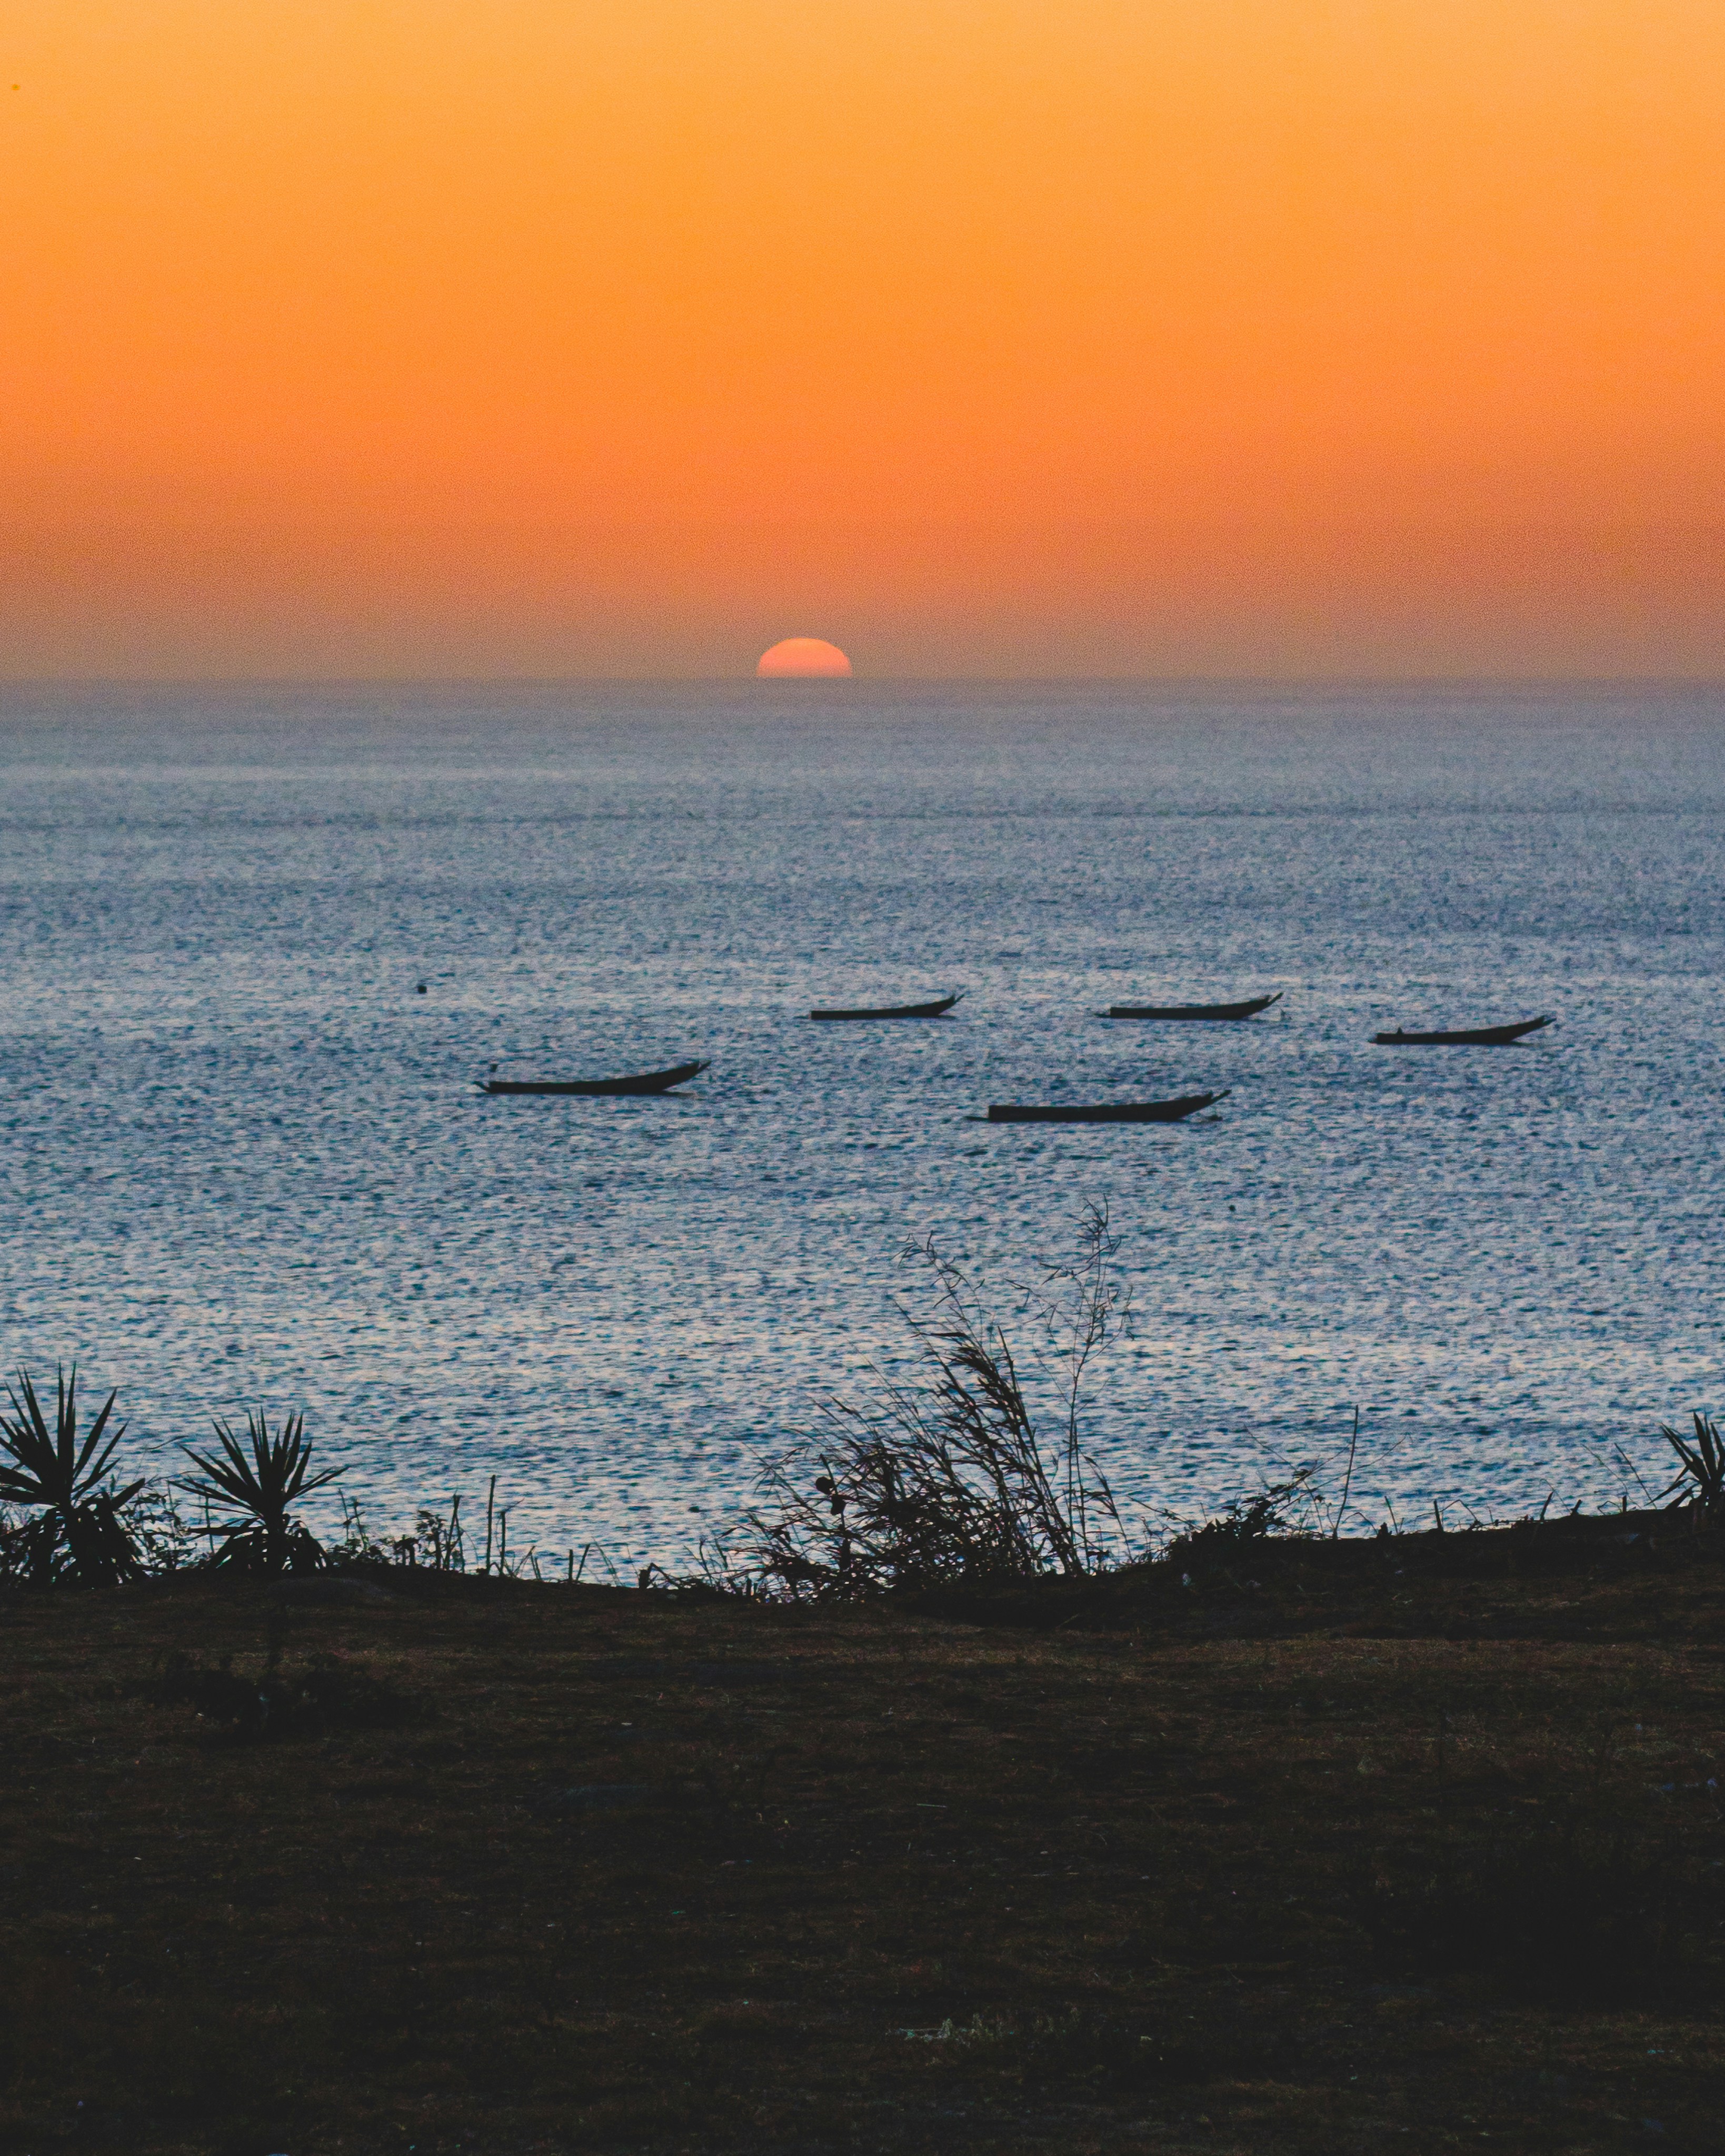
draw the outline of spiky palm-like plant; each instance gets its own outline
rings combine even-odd
[[[56,1410],[52,1430],[29,1373],[21,1369],[8,1391],[12,1413],[0,1415],[0,1500],[33,1512],[21,1532],[22,1572],[33,1584],[47,1585],[63,1580],[90,1586],[111,1585],[139,1576],[142,1568],[122,1510],[145,1486],[141,1480],[121,1489],[102,1486],[125,1426],[109,1427],[118,1393],[112,1393],[79,1435],[76,1366],[69,1373],[56,1368]]]
[[[1713,1517],[1725,1517],[1725,1435],[1717,1422],[1694,1410],[1692,1440],[1671,1427],[1661,1425],[1661,1433],[1681,1462],[1679,1472],[1661,1496],[1692,1504]]]
[[[226,1512],[218,1529],[223,1537],[211,1560],[213,1564],[270,1575],[316,1570],[328,1564],[327,1554],[309,1530],[291,1517],[290,1507],[300,1499],[336,1478],[343,1471],[338,1467],[310,1473],[311,1443],[304,1435],[304,1414],[289,1415],[273,1433],[262,1410],[247,1415],[247,1445],[219,1419],[213,1424],[222,1455],[201,1455],[187,1445],[181,1447],[205,1478],[182,1482],[181,1488]]]

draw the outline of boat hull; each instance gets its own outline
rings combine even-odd
[[[931,1019],[941,1017],[951,1010],[962,996],[963,993],[919,1004],[877,1008],[812,1009],[809,1014],[812,1021],[848,1022]]]
[[[1173,1006],[1112,1006],[1106,1014],[1111,1019],[1138,1019],[1178,1022],[1235,1022],[1250,1018],[1281,1000],[1281,991],[1265,996],[1227,1004]]]
[[[516,1081],[492,1080],[482,1082],[481,1090],[492,1096],[557,1096],[596,1097],[637,1097],[660,1095],[693,1078],[710,1066],[707,1060],[683,1064],[662,1071],[628,1075],[613,1079],[579,1081]]]
[[[1542,1016],[1534,1019],[1497,1027],[1455,1030],[1405,1031],[1398,1029],[1373,1035],[1374,1045],[1507,1045],[1553,1023],[1548,1016]]]
[[[993,1123],[1166,1123],[1178,1122],[1225,1097],[1225,1092],[1205,1093],[1154,1102],[1068,1106],[999,1104],[989,1106],[987,1120]]]

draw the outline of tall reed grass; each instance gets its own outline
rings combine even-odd
[[[712,1584],[795,1599],[856,1599],[903,1589],[1096,1573],[1129,1555],[1128,1537],[1112,1490],[1084,1441],[1091,1365],[1126,1326],[1128,1298],[1113,1269],[1118,1243],[1104,1207],[1086,1209],[1071,1258],[1045,1263],[1014,1292],[1013,1330],[986,1305],[968,1274],[930,1238],[908,1246],[901,1258],[917,1276],[918,1301],[898,1306],[918,1350],[919,1379],[906,1383],[875,1370],[873,1397],[825,1399],[818,1430],[768,1462],[738,1546],[714,1553],[707,1569]],[[1025,1373],[1032,1365],[1048,1409],[1039,1413]]]

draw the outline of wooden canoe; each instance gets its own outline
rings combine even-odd
[[[540,1095],[619,1097],[660,1095],[692,1078],[710,1066],[710,1059],[687,1062],[663,1070],[608,1079],[583,1081],[510,1081],[490,1079],[481,1082],[481,1091],[494,1096]]]
[[[1167,1123],[1179,1121],[1225,1097],[1228,1089],[1217,1092],[1208,1092],[1164,1101],[1141,1103],[1070,1106],[991,1105],[987,1111],[989,1122]]]
[[[809,1013],[810,1019],[819,1021],[859,1021],[932,1019],[939,1017],[950,1011],[963,995],[963,991],[947,997],[922,1003],[896,1006],[870,1008],[815,1009]]]
[[[1467,1029],[1420,1031],[1393,1030],[1373,1034],[1374,1045],[1509,1045],[1553,1023],[1550,1016],[1541,1016],[1530,1020],[1498,1026]]]
[[[1281,991],[1236,1003],[1205,1005],[1160,1006],[1116,1005],[1110,1008],[1106,1015],[1112,1019],[1192,1022],[1230,1022],[1249,1019],[1281,999]]]

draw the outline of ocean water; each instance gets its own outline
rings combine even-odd
[[[161,1470],[218,1414],[295,1405],[377,1527],[497,1480],[513,1543],[673,1563],[747,1502],[761,1457],[809,1424],[819,1395],[905,1366],[903,1245],[932,1234],[1009,1309],[1011,1282],[1066,1249],[1085,1203],[1109,1206],[1134,1327],[1101,1368],[1089,1435],[1129,1507],[1147,1519],[1200,1513],[1289,1463],[1334,1460],[1361,1408],[1357,1527],[1386,1515],[1610,1500],[1654,1468],[1659,1421],[1722,1405],[1721,1127],[1725,1096],[1725,696],[1709,690],[868,685],[0,691],[4,957],[0,1091],[8,1230],[0,1268],[0,1358],[43,1372],[64,1359],[121,1394],[131,1457]],[[1227,1086],[1214,1117],[1173,1128],[993,1127],[973,1119],[992,1101],[1145,1097]],[[713,1067],[680,1099],[614,1102],[485,1098],[475,1076],[604,1075],[704,1055]],[[1272,1015],[1237,1028],[1111,1024],[1095,1014],[1114,1000],[1235,996],[1281,988]],[[1369,1045],[1382,1025],[1497,1021],[1548,1011],[1558,1025],[1510,1050],[1386,1050]],[[811,1026],[814,1002],[893,1000],[960,989],[952,1020],[896,1028]]]

